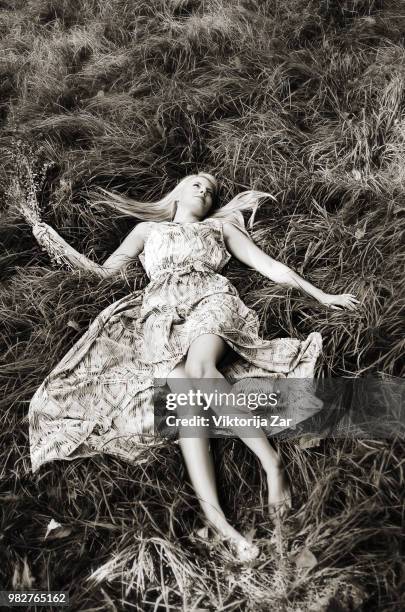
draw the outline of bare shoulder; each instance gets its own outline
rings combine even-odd
[[[146,221],[141,221],[135,226],[130,233],[131,237],[139,241],[144,241],[147,237],[152,227],[152,226],[156,225],[156,222]]]
[[[226,220],[225,219],[222,223],[222,225],[224,237],[228,237],[235,234],[234,233],[238,231],[237,230],[235,226],[233,224]]]
[[[146,237],[151,228],[151,227],[156,225],[156,222],[150,221],[143,221],[138,223],[135,227],[133,231],[139,236],[142,237]]]
[[[223,229],[223,233],[225,240],[232,240],[244,238],[248,240],[251,240],[249,236],[240,228],[235,224],[229,221],[225,220],[222,224]]]

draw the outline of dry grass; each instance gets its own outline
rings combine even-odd
[[[101,309],[147,281],[137,262],[127,280],[100,281],[87,274],[54,269],[37,246],[21,216],[9,185],[15,173],[15,140],[41,144],[41,157],[55,162],[39,195],[46,220],[79,250],[101,262],[118,244],[132,222],[90,205],[97,186],[113,188],[142,200],[156,198],[187,173],[203,169],[221,177],[223,200],[248,187],[271,191],[279,200],[260,209],[253,236],[260,246],[327,291],[357,293],[362,303],[358,313],[327,312],[307,296],[285,291],[233,261],[227,271],[246,303],[258,310],[266,337],[303,336],[314,330],[322,332],[326,346],[318,372],[331,376],[401,376],[403,293],[403,230],[405,173],[404,12],[398,3],[373,0],[303,1],[158,0],[154,2],[111,0],[5,0],[0,3],[0,146],[1,150],[0,305],[0,431],[1,443],[0,516],[0,586],[69,590],[73,610],[257,610],[304,611],[364,609],[398,611],[405,607],[403,596],[403,440],[325,440],[319,448],[307,450],[286,441],[281,446],[293,481],[294,511],[280,532],[266,519],[264,483],[258,465],[242,443],[226,439],[215,448],[223,506],[234,524],[247,531],[255,528],[262,555],[252,567],[237,567],[227,550],[195,535],[201,525],[178,447],[169,443],[145,451],[144,461],[135,468],[108,456],[46,465],[34,478],[30,472],[27,412],[30,398],[44,377],[74,343]],[[51,518],[63,525],[44,539]]]

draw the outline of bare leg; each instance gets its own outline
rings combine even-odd
[[[228,523],[220,506],[216,487],[214,467],[208,439],[203,437],[188,438],[181,436],[181,429],[180,432],[179,442],[185,461],[192,485],[196,493],[205,516],[208,522],[216,527],[217,530],[225,537],[229,537],[236,541],[241,541],[245,542],[245,538],[240,534]],[[187,379],[184,363],[175,367],[167,378],[167,382],[171,390],[175,393],[184,392],[185,388],[177,379]],[[198,407],[196,407],[196,413],[198,413]],[[190,408],[188,408],[188,414],[190,414]]]
[[[267,475],[269,511],[273,518],[283,517],[291,503],[291,493],[287,478],[279,456],[270,443],[263,430],[252,427],[245,427],[245,433],[249,434],[249,428],[253,437],[245,437],[241,438],[258,458]],[[213,334],[205,334],[198,337],[191,345],[189,349],[185,366],[186,375],[190,378],[216,378],[221,379],[216,386],[221,392],[228,393],[232,392],[232,387],[217,369],[217,365],[228,348],[227,344],[220,336]],[[233,407],[229,410],[235,415],[238,411],[238,407]],[[238,431],[235,427],[234,433],[238,436]]]

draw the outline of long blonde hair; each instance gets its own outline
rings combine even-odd
[[[120,195],[102,188],[98,188],[98,192],[103,194],[103,197],[93,196],[91,201],[95,204],[106,205],[115,209],[126,215],[145,221],[172,221],[176,213],[176,198],[179,194],[185,182],[192,180],[200,176],[209,180],[213,185],[217,194],[218,186],[216,178],[208,173],[200,172],[200,173],[187,176],[178,183],[175,188],[158,201],[152,202],[145,202],[137,201],[127,196]],[[249,190],[240,193],[222,207],[213,207],[212,212],[206,218],[222,219],[234,224],[244,233],[248,236],[242,211],[252,210],[247,227],[252,228],[257,210],[262,200],[266,198],[276,199],[273,195],[267,192]]]

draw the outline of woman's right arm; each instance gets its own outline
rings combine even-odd
[[[112,253],[102,265],[96,263],[77,251],[70,245],[51,227],[45,223],[40,222],[33,226],[33,233],[39,244],[48,251],[51,257],[57,261],[67,263],[71,268],[75,268],[92,271],[102,278],[104,278],[115,275],[127,265],[131,259],[137,256],[143,251],[148,223],[144,222],[138,223],[123,241],[119,247]]]

